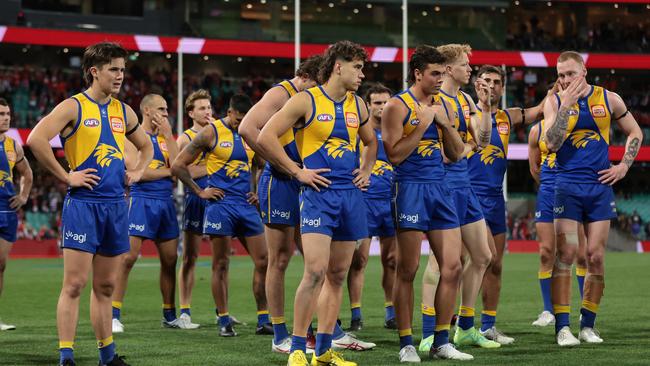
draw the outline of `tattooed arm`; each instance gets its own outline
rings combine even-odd
[[[601,183],[612,185],[623,178],[633,163],[639,151],[643,137],[642,131],[634,117],[627,109],[621,97],[614,92],[607,93],[608,103],[611,107],[612,121],[617,121],[619,126],[627,136],[625,152],[622,160],[619,164],[611,166],[610,168],[600,171],[599,174],[601,175],[599,179]]]
[[[586,94],[590,88],[585,79],[582,77],[573,81],[567,88],[561,92],[561,99],[559,109],[557,103],[557,98],[547,98],[544,106],[545,134],[547,147],[552,151],[557,151],[561,146],[566,136],[566,132],[568,127],[569,113],[580,97]]]
[[[486,108],[481,114],[481,118],[478,118],[477,113],[477,108],[473,100],[465,94],[465,96],[469,103],[470,109],[470,122],[468,128],[473,129],[472,134],[479,149],[482,149],[486,147],[490,144],[492,128],[491,89],[485,80],[478,78],[475,83],[475,87],[479,99]]]
[[[172,174],[182,181],[186,186],[198,196],[204,199],[219,199],[224,197],[224,192],[218,188],[210,187],[202,190],[192,178],[188,166],[191,165],[202,152],[207,151],[215,144],[216,138],[214,128],[208,126],[207,128],[203,128],[196,136],[177,156],[172,165]]]

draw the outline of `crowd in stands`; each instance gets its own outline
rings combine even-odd
[[[578,28],[576,32],[562,32],[552,31],[547,27],[535,15],[511,28],[506,35],[506,45],[509,49],[543,51],[559,51],[569,49],[596,52],[608,52],[641,53],[650,51],[650,31],[647,26],[642,23],[632,24],[623,24],[611,21]],[[573,29],[572,24],[569,24],[562,29]],[[571,23],[571,18],[567,16],[567,22]]]

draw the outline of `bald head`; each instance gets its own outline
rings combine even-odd
[[[166,118],[168,117],[168,109],[166,100],[160,95],[156,94],[146,94],[143,98],[140,104],[140,111],[143,117],[143,122],[148,122],[152,120],[153,115],[157,113]]]

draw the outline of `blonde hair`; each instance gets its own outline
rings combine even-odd
[[[471,55],[472,50],[470,45],[466,44],[448,44],[442,45],[435,48],[446,58],[448,63],[452,63],[458,61],[463,54]]]
[[[579,64],[584,66],[585,63],[583,58],[578,52],[574,51],[565,51],[560,54],[557,60],[558,64],[560,62],[564,62],[569,60],[573,60]]]

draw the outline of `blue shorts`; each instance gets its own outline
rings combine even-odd
[[[538,190],[536,204],[535,214],[535,218],[536,222],[541,223],[553,223],[554,219],[553,209],[555,197],[555,188],[554,184],[541,184]]]
[[[506,207],[504,198],[502,194],[497,194],[495,195],[477,195],[477,198],[480,204],[488,227],[492,235],[504,234],[507,230],[506,225]]]
[[[265,224],[277,224],[294,226],[299,223],[300,216],[299,205],[300,184],[296,179],[279,178],[266,170],[260,177],[258,188],[258,192],[262,221]]]
[[[554,219],[569,219],[586,223],[600,221],[610,220],[616,217],[616,208],[613,190],[611,186],[597,183],[574,183],[570,184],[555,185],[554,214]]]
[[[222,201],[209,201],[207,204],[204,217],[203,234],[208,235],[222,236],[249,237],[258,235],[264,233],[264,228],[257,210],[255,206],[245,202],[239,203],[226,202]]]
[[[395,226],[393,217],[392,200],[389,198],[384,199],[372,198],[365,198],[364,200],[366,207],[368,226],[368,237],[372,237],[376,236],[381,238],[386,237],[391,237],[395,235]]]
[[[17,216],[16,212],[12,211],[6,211],[4,212],[0,212],[0,238],[10,243],[14,243],[17,238],[17,227],[18,223]]]
[[[414,229],[422,231],[443,230],[456,228],[460,227],[458,218],[450,190],[442,183],[395,183],[396,198],[395,209],[395,216],[397,223],[397,229]]]
[[[197,234],[203,234],[203,222],[207,201],[192,193],[186,192],[185,197],[183,217],[183,230],[193,232]]]
[[[323,189],[319,192],[305,186],[300,196],[301,234],[312,233],[318,233],[330,236],[335,241],[355,241],[368,237],[367,215],[362,192],[358,189]]]
[[[129,224],[129,236],[134,236],[141,237],[153,240],[167,240],[174,239],[179,237],[179,231],[176,211],[173,198],[164,199],[160,199],[141,197],[130,197],[128,220]]]
[[[484,217],[480,203],[472,188],[465,187],[463,188],[452,188],[451,192],[459,221],[460,226],[462,226],[476,222],[483,219]]]
[[[61,247],[65,249],[73,249],[95,254],[99,254],[107,256],[114,256],[129,252],[130,246],[128,235],[128,205],[126,200],[99,202],[89,202],[66,197],[62,212],[62,242]]]

